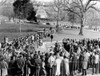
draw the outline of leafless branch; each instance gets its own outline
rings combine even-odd
[[[65,10],[65,11],[69,11],[79,16],[80,17],[82,16],[78,15],[80,14],[74,11],[69,8],[68,8],[66,9]]]
[[[86,4],[85,9],[86,11],[86,9],[91,2],[93,0],[88,0]]]
[[[98,12],[100,12],[100,10],[93,6],[90,6],[89,10],[90,8],[96,10]]]
[[[82,1],[83,0],[79,0],[81,5],[81,7],[84,11],[84,5]]]
[[[99,1],[100,3],[100,0],[90,0],[93,1]]]
[[[85,9],[85,11],[89,10],[91,7],[95,7],[93,6],[97,4],[98,3],[94,3],[92,4]]]
[[[74,7],[79,8],[81,11],[81,9],[80,5],[76,2],[72,2],[75,4]]]

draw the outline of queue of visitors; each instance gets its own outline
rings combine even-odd
[[[24,37],[20,37],[12,40],[13,41],[8,41],[10,40],[6,37],[5,37],[3,42],[0,43],[0,76],[4,76],[7,75],[11,76],[15,76],[18,75],[16,76],[24,75],[22,76],[27,76],[27,71],[29,67],[29,64],[31,68],[33,65],[34,64],[30,63],[30,58],[34,57],[33,56],[33,54],[35,54],[36,49],[40,46],[42,46],[42,39],[45,38],[50,37],[51,40],[51,35],[53,36],[52,28],[50,27],[49,31],[48,28],[46,31],[45,27],[42,32],[38,32],[32,35],[28,35]],[[30,68],[30,76],[34,75],[33,74],[33,73]],[[25,67],[27,67],[27,63],[29,62],[28,68]],[[23,71],[23,67],[25,68]]]
[[[83,74],[81,75],[86,76],[87,74],[87,70],[91,68],[92,69],[91,74],[96,74],[100,73],[100,67],[99,69],[100,63],[100,43],[99,39],[82,39],[78,40],[74,39],[68,39],[66,38],[62,40],[62,43],[57,42],[55,43],[55,47],[50,49],[50,51],[46,51],[40,50],[37,51],[35,45],[39,40],[40,42],[40,38],[38,34],[34,35],[33,37],[33,35],[19,38],[17,39],[15,39],[11,42],[10,43],[5,41],[1,44],[0,53],[0,70],[1,76],[73,76],[77,74],[78,73]],[[41,44],[42,45],[37,45],[39,46],[43,45]],[[51,37],[51,34],[50,35]],[[45,35],[44,36],[45,38]]]

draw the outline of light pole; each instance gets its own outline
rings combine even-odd
[[[20,37],[21,35],[21,29],[22,31],[21,25],[21,21],[19,22],[20,28]]]
[[[20,36],[21,36],[22,31],[21,22],[21,18],[19,16],[19,24]],[[20,12],[21,17],[22,15],[22,13]]]

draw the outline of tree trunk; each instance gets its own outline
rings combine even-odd
[[[81,24],[79,35],[83,35],[83,26]]]
[[[84,20],[82,15],[81,21],[81,25],[79,35],[83,35],[83,29],[84,25],[83,22]]]
[[[74,26],[74,23],[72,21],[72,26]]]
[[[59,22],[60,18],[60,9],[58,7],[57,18],[57,23],[56,28],[56,32],[60,32]]]
[[[56,31],[57,32],[61,31],[59,29],[59,21],[57,19]]]

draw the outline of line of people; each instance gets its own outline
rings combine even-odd
[[[10,76],[70,76],[68,75],[73,76],[78,73],[82,73],[82,75],[87,75],[87,70],[91,68],[92,68],[91,74],[95,74],[100,73],[100,67],[99,69],[100,61],[100,41],[97,39],[83,39],[79,40],[73,39],[64,39],[62,40],[62,44],[58,43],[55,43],[55,47],[51,49],[50,50],[49,52],[43,51],[45,52],[41,52],[41,50],[37,52],[35,47],[34,46],[34,41],[30,40],[29,36],[26,37],[17,39],[12,41],[13,42],[9,44],[5,42],[2,46],[0,50],[0,68],[1,76],[4,76],[8,74]]]
[[[12,67],[15,67],[15,64],[17,69],[16,69],[12,71],[16,71],[14,72],[10,72],[13,73],[19,76],[19,74],[20,72],[21,76],[27,76],[27,75],[31,76],[35,75],[33,76],[69,76],[69,75],[73,76],[78,73],[82,73],[82,75],[87,75],[87,70],[90,68],[92,68],[91,74],[96,74],[100,72],[99,65],[100,65],[99,62],[100,62],[99,57],[99,51],[100,53],[99,45],[99,41],[95,40],[94,40],[92,44],[92,40],[86,41],[85,39],[85,43],[84,45],[84,40],[77,41],[75,40],[66,39],[66,42],[64,41],[62,46],[61,47],[59,43],[56,43],[54,48],[49,52],[42,52],[41,54],[41,51],[36,52],[36,50],[34,54],[29,52],[25,53],[27,54],[23,54],[21,53],[17,58],[16,55],[13,55],[13,57],[15,57],[13,62],[15,62],[14,66]],[[8,66],[10,69],[9,65]],[[19,73],[15,73],[17,72],[18,72]]]
[[[27,59],[26,54],[28,54],[28,52],[34,54],[34,53],[38,47],[39,46],[43,45],[42,44],[42,39],[48,37],[48,34],[51,34],[51,32],[46,32],[46,30],[43,30],[42,34],[40,31],[40,33],[38,32],[32,35],[27,35],[27,36],[14,39],[12,40],[14,41],[8,41],[10,40],[6,37],[4,38],[4,42],[1,42],[0,45],[0,55],[1,53],[0,58],[0,72],[1,76],[3,76],[7,75],[7,73],[8,71],[8,75],[10,73],[12,73],[12,76],[14,75],[18,75],[17,74],[16,68],[17,70],[21,70],[22,69],[18,69],[20,68],[18,67],[23,68],[22,66],[17,66],[18,64],[22,64],[21,63],[16,64],[18,63],[16,62],[20,62],[20,57],[23,61],[22,63],[23,67],[25,63],[24,61],[26,61],[27,61],[28,57]],[[17,72],[21,73],[23,72],[19,71]],[[25,56],[23,56],[23,53],[24,53]],[[14,67],[11,66],[14,64]],[[21,52],[22,54],[20,54]]]

